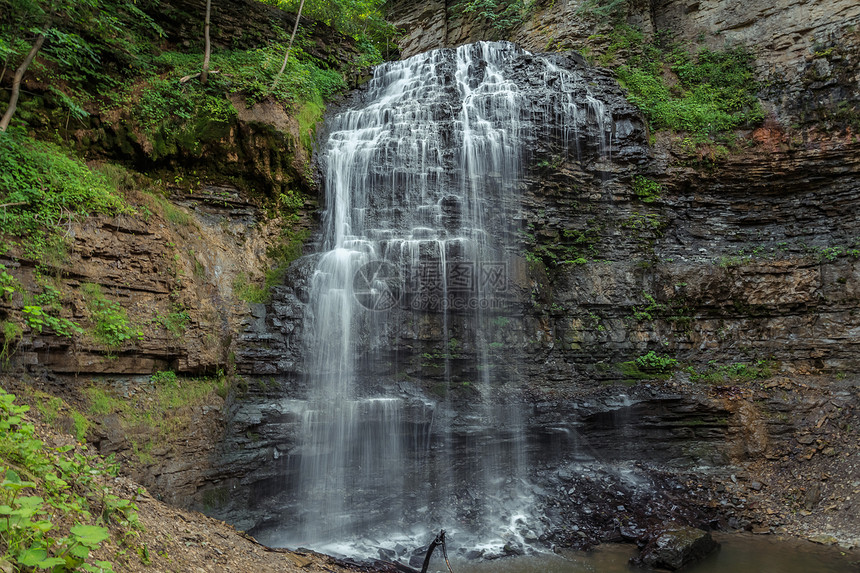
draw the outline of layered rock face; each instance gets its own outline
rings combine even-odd
[[[514,370],[524,390],[508,397],[522,413],[532,478],[548,490],[543,522],[532,532],[545,541],[574,546],[608,534],[592,512],[613,495],[588,483],[622,483],[617,465],[636,462],[677,472],[691,466],[722,468],[787,452],[793,429],[785,408],[807,411],[811,404],[786,404],[772,392],[733,394],[739,371],[752,378],[823,371],[844,376],[858,367],[860,264],[857,242],[859,143],[837,111],[855,109],[856,41],[850,22],[857,8],[846,1],[826,10],[795,4],[740,13],[717,2],[669,3],[631,8],[630,20],[648,31],[670,27],[681,37],[695,39],[706,28],[714,45],[742,43],[774,32],[773,44],[749,43],[763,77],[779,77],[762,94],[774,117],[745,137],[749,148],[722,155],[670,144],[661,133],[650,146],[642,117],[628,104],[608,73],[585,67],[572,56],[557,56],[560,64],[578,70],[611,107],[611,137],[602,154],[593,148],[578,155],[556,136],[529,140],[517,222],[521,250],[511,265],[516,307],[495,330],[483,365],[481,348],[467,343],[452,351],[449,339],[469,330],[468,321],[428,312],[385,332],[388,348],[363,365],[359,377],[369,387],[384,387],[406,399],[448,411],[464,448],[472,429],[464,422],[476,397],[471,384],[482,376],[479,366],[490,368],[491,377],[504,385]],[[239,344],[239,368],[252,379],[268,381],[269,390],[256,389],[233,410],[233,425],[222,455],[242,471],[215,475],[203,504],[211,512],[260,531],[282,520],[284,476],[290,476],[289,457],[300,449],[299,419],[271,388],[273,382],[292,398],[307,392],[301,330],[306,314],[312,261],[299,262],[271,305],[256,307]],[[488,28],[447,17],[445,3],[395,4],[391,18],[408,29],[401,44],[404,55],[489,37]],[[531,50],[574,44],[596,30],[576,13],[576,3],[544,4],[510,37]],[[719,386],[715,391],[682,375],[671,385],[644,382],[629,390],[617,384],[661,377],[643,358],[649,351],[692,367],[694,380],[707,376]],[[615,503],[640,508],[655,502],[656,478],[643,469],[644,490],[631,487]],[[467,521],[483,503],[464,492],[455,511]],[[669,503],[656,513],[699,525],[708,521],[707,512],[672,516]],[[636,191],[639,176],[657,182],[661,189],[654,197]],[[567,528],[572,521],[583,524],[582,535]],[[796,40],[789,51],[780,50],[789,37]],[[802,129],[792,131],[785,122],[799,121]],[[465,448],[452,456],[469,457]]]
[[[634,0],[626,4],[627,21],[647,34],[666,30],[677,38],[713,48],[744,46],[756,56],[757,75],[767,85],[763,94],[780,120],[789,125],[799,120],[838,125],[857,113],[857,88],[860,11],[855,2],[848,0],[807,2],[792,0],[773,2],[760,1],[738,5],[718,1]],[[503,38],[509,39],[532,51],[556,49],[580,49],[589,43],[591,35],[604,33],[609,29],[593,20],[585,2],[572,0],[560,2],[536,2],[524,22],[513,29],[500,31],[487,24],[461,15],[455,3],[438,1],[416,4],[406,1],[392,3],[390,21],[406,32],[400,41],[403,56],[407,56],[442,46],[454,46],[477,40]]]
[[[751,146],[721,157],[684,150],[660,136],[654,146],[619,147],[608,161],[586,164],[563,161],[558,150],[544,149],[526,194],[525,233],[532,249],[548,245],[554,260],[544,256],[547,276],[532,273],[535,304],[525,331],[539,332],[542,350],[551,363],[568,363],[576,375],[594,376],[589,365],[576,362],[611,363],[660,347],[685,360],[749,361],[772,359],[793,366],[840,369],[855,364],[853,307],[857,300],[857,140],[850,126],[857,113],[857,25],[860,9],[852,2],[730,5],[720,2],[630,2],[627,21],[648,33],[668,29],[676,38],[711,47],[744,46],[755,55],[764,105],[774,114],[761,128],[744,134]],[[534,51],[586,46],[590,34],[605,31],[580,2],[537,3],[522,25],[504,32],[468,18],[446,3],[422,3],[420,9],[407,2],[393,4],[391,19],[407,31],[401,42],[404,55],[502,34]],[[664,186],[659,199],[642,201],[633,190],[636,176],[647,176]]]

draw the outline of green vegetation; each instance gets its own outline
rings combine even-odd
[[[796,242],[782,241],[777,243],[750,245],[740,248],[729,254],[722,255],[714,262],[721,267],[729,268],[752,263],[756,261],[764,261],[782,259],[792,254],[805,257],[810,257],[821,263],[834,262],[842,258],[860,258],[860,238],[856,237],[841,245],[809,245],[803,242]]]
[[[0,337],[3,337],[0,341],[0,364],[7,366],[12,355],[15,351],[18,343],[22,337],[23,331],[21,326],[11,321],[4,320],[0,322]]]
[[[617,69],[619,81],[628,89],[628,98],[641,109],[648,119],[652,129],[665,129],[692,134],[695,140],[708,140],[718,133],[758,123],[765,117],[756,95],[759,88],[752,69],[752,56],[742,48],[713,51],[703,47],[694,55],[683,46],[670,40],[666,35],[659,35],[653,43],[646,43],[642,34],[626,25],[615,27],[610,45],[603,57],[612,59],[618,51],[627,54],[626,63]],[[670,81],[667,71],[674,75]]]
[[[234,294],[243,300],[252,303],[263,303],[268,301],[270,296],[270,289],[275,286],[283,284],[286,272],[290,264],[302,255],[304,243],[310,235],[310,231],[306,229],[293,229],[286,226],[282,231],[279,241],[267,249],[267,253],[271,266],[267,271],[261,285],[250,280],[245,273],[238,273],[232,285]]]
[[[118,303],[107,300],[101,290],[101,286],[91,283],[83,283],[81,287],[81,293],[85,296],[87,305],[93,325],[92,332],[95,339],[110,350],[118,349],[127,341],[134,339],[143,340],[143,333],[130,325],[126,310]]]
[[[602,226],[596,225],[594,220],[589,220],[585,229],[563,229],[560,233],[556,231],[556,240],[543,240],[544,233],[539,234],[536,225],[530,222],[527,232],[523,233],[526,244],[530,247],[525,256],[526,260],[532,263],[540,262],[550,268],[555,268],[564,265],[579,265],[586,264],[589,257],[593,259],[598,257],[597,246],[601,237]],[[538,236],[542,237],[539,242]]]
[[[655,314],[665,312],[667,309],[667,305],[657,302],[655,298],[646,292],[641,293],[648,303],[645,307],[637,306],[633,306],[633,313],[631,317],[634,320],[640,322],[653,320]]]
[[[576,11],[579,15],[590,16],[600,22],[606,22],[611,21],[616,22],[623,18],[627,10],[628,0],[584,0]]]
[[[56,573],[75,571],[112,573],[113,567],[110,562],[93,559],[92,553],[112,536],[107,525],[118,527],[122,535],[121,543],[130,543],[140,527],[134,502],[117,496],[106,484],[106,478],[117,475],[117,468],[94,457],[87,457],[85,445],[76,450],[71,447],[51,448],[36,438],[35,426],[24,419],[29,407],[15,404],[15,396],[0,389],[0,474],[3,478],[0,488],[0,567],[4,571],[52,570]]]
[[[642,231],[652,231],[654,236],[662,236],[662,231],[666,224],[658,214],[641,214],[635,210],[630,216],[620,222],[620,227],[630,229],[637,232]]]
[[[85,440],[91,422],[79,411],[71,407],[61,398],[39,391],[33,391],[33,397],[36,408],[41,415],[43,421],[58,431],[71,433],[80,443]],[[71,421],[70,425],[62,422]],[[63,414],[68,411],[68,416]]]
[[[627,12],[627,0],[587,0],[580,6],[580,13],[593,18],[605,32],[592,35],[581,49],[586,57],[597,64],[614,68],[620,83],[628,90],[628,99],[642,110],[653,130],[667,130],[686,133],[688,146],[693,150],[702,143],[711,143],[727,132],[759,123],[765,118],[757,97],[759,86],[752,67],[754,57],[742,48],[715,50],[676,42],[668,33],[660,32],[650,41],[638,30],[622,21]],[[641,187],[636,192],[643,200],[660,196],[657,187]],[[728,153],[728,149],[718,146],[709,152],[717,155]],[[731,136],[725,138],[728,145],[733,143]]]
[[[189,312],[180,305],[174,303],[172,311],[166,315],[156,313],[156,317],[151,322],[161,327],[169,333],[175,338],[181,338],[191,318]]]
[[[665,373],[675,369],[679,363],[676,359],[657,354],[653,350],[635,359],[636,364],[642,371],[652,371],[660,373]]]
[[[44,326],[49,327],[56,335],[71,338],[74,333],[83,334],[84,331],[75,323],[67,319],[50,315],[41,306],[35,305],[25,305],[22,310],[24,316],[24,320],[29,327],[38,333],[42,333]]]
[[[190,424],[190,414],[194,407],[206,403],[214,395],[224,396],[227,392],[227,380],[220,371],[215,378],[184,378],[171,371],[159,371],[151,376],[151,388],[143,388],[130,397],[119,396],[108,387],[92,384],[85,393],[89,402],[87,416],[96,417],[117,414],[125,435],[129,437],[134,453],[141,462],[150,462],[153,448],[166,445],[179,429]]]
[[[716,384],[746,380],[764,379],[772,376],[774,365],[772,362],[765,360],[759,360],[754,363],[735,363],[723,365],[719,365],[713,360],[708,362],[708,366],[703,369],[697,369],[691,366],[686,369],[693,381],[701,381]]]
[[[0,264],[0,298],[10,299],[15,293],[22,290],[20,283],[15,277],[7,272],[5,265]]]
[[[637,175],[633,181],[633,188],[634,192],[641,201],[645,203],[651,203],[659,199],[663,189],[659,183],[646,177]]]
[[[244,94],[244,105],[252,105],[268,97],[295,106],[296,110],[311,109],[310,118],[304,117],[303,133],[320,118],[325,101],[347,87],[341,71],[327,68],[322,62],[305,53],[300,45],[293,48],[285,73],[273,89],[272,84],[281,64],[285,47],[282,42],[274,42],[258,49],[217,52],[212,55],[212,65],[219,70],[219,74],[212,74],[205,85],[194,81],[180,81],[200,68],[199,54],[165,52],[153,58],[149,73],[127,88],[115,105],[131,110],[131,114],[153,145],[151,153],[154,160],[184,150],[196,155],[202,151],[204,143],[224,137],[237,114],[234,103],[224,95],[231,92]]]
[[[282,61],[288,34],[273,24],[270,38],[259,49],[216,51],[211,55],[211,72],[206,82],[179,81],[201,70],[203,57],[196,48],[190,52],[160,52],[164,32],[145,11],[159,10],[154,0],[1,0],[4,18],[0,24],[0,56],[13,70],[37,44],[42,47],[28,72],[48,81],[50,96],[75,120],[86,118],[94,106],[132,105],[140,125],[153,131],[170,119],[183,128],[176,141],[191,142],[191,133],[208,134],[213,127],[209,123],[225,123],[237,113],[225,92],[244,92],[252,102],[269,96],[284,102],[320,102],[345,85],[340,69],[332,69],[303,50],[314,43],[301,28],[281,83],[270,89]],[[381,62],[383,52],[393,48],[394,28],[382,17],[380,0],[310,0],[304,4],[303,17],[318,20],[355,39],[363,56],[358,66]],[[34,107],[44,103],[38,98],[22,101],[19,121],[33,121]],[[270,4],[294,13],[298,8],[298,1],[265,0]],[[212,23],[217,31],[217,14]]]
[[[305,0],[301,17],[322,22],[339,32],[356,40],[360,48],[366,53],[368,58],[381,61],[382,55],[396,48],[394,37],[396,32],[393,26],[386,21],[382,12],[383,0]],[[262,0],[267,4],[275,6],[292,13],[297,13],[301,0]],[[300,42],[302,30],[300,29],[296,42]]]
[[[161,384],[166,385],[174,386],[178,386],[179,381],[178,377],[176,373],[172,371],[156,371],[150,378],[150,382],[157,385]]]
[[[97,213],[113,214],[128,213],[130,209],[101,173],[92,171],[82,162],[69,156],[58,146],[48,143],[35,141],[16,133],[0,133],[0,203],[4,204],[0,212],[0,226],[4,234],[27,238],[21,244],[24,254],[35,260],[45,260],[46,252],[63,243],[62,228],[71,220]]]
[[[497,32],[505,32],[524,22],[534,5],[534,1],[526,0],[460,0],[451,6],[450,11],[456,15],[467,14],[477,19],[485,21]]]

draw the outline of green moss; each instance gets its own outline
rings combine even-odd
[[[0,362],[4,365],[8,365],[9,361],[17,348],[18,343],[23,335],[23,329],[19,324],[6,320],[0,322],[0,349]]]
[[[453,15],[466,15],[488,23],[498,35],[523,23],[533,7],[535,3],[524,0],[460,0],[452,4],[450,10]]]
[[[300,141],[307,151],[312,151],[314,142],[316,135],[316,125],[322,118],[323,113],[325,109],[321,102],[307,101],[299,108],[296,118],[298,120]]]
[[[657,354],[653,350],[637,358],[635,361],[638,367],[644,371],[650,371],[660,373],[667,373],[672,371],[679,365],[676,359]]]
[[[283,284],[286,272],[290,264],[298,258],[303,252],[304,243],[310,235],[310,231],[303,229],[295,229],[287,227],[282,230],[279,241],[266,250],[270,261],[270,267],[266,272],[262,284],[252,282],[245,273],[238,273],[233,284],[234,294],[243,300],[252,303],[264,303],[268,301],[271,287]]]
[[[91,417],[117,415],[127,436],[131,437],[134,452],[142,462],[150,461],[152,448],[168,444],[175,433],[190,423],[190,409],[206,402],[217,393],[224,382],[223,376],[212,378],[183,378],[170,371],[153,374],[154,381],[151,387],[140,389],[129,397],[119,396],[110,388],[95,383],[84,391],[88,401],[87,414]]]
[[[775,364],[766,360],[760,360],[754,363],[735,363],[720,365],[713,361],[709,362],[706,368],[687,367],[687,371],[692,381],[700,381],[717,384],[747,380],[765,379],[772,376]]]

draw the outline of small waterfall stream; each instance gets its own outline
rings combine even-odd
[[[576,74],[542,59],[510,77],[525,53],[511,43],[482,43],[435,51],[378,67],[359,104],[330,118],[321,152],[326,202],[323,247],[313,274],[305,328],[307,400],[300,404],[301,440],[292,456],[297,470],[286,485],[296,506],[282,526],[262,536],[268,544],[333,550],[334,543],[381,545],[444,526],[477,546],[533,534],[529,513],[528,456],[515,360],[499,366],[497,358],[506,352],[501,333],[525,301],[513,285],[524,264],[516,239],[521,228],[520,195],[535,142],[552,137],[564,141],[566,152],[579,155],[588,126],[601,135],[589,144],[602,153],[608,149],[612,118]],[[418,392],[400,368],[405,357],[391,351],[393,337],[406,340],[436,381],[434,395]]]

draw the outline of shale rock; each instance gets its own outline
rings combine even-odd
[[[645,546],[638,557],[631,560],[635,564],[656,568],[676,570],[697,562],[719,548],[719,544],[711,537],[710,533],[701,530],[688,527],[675,527],[658,532]]]

